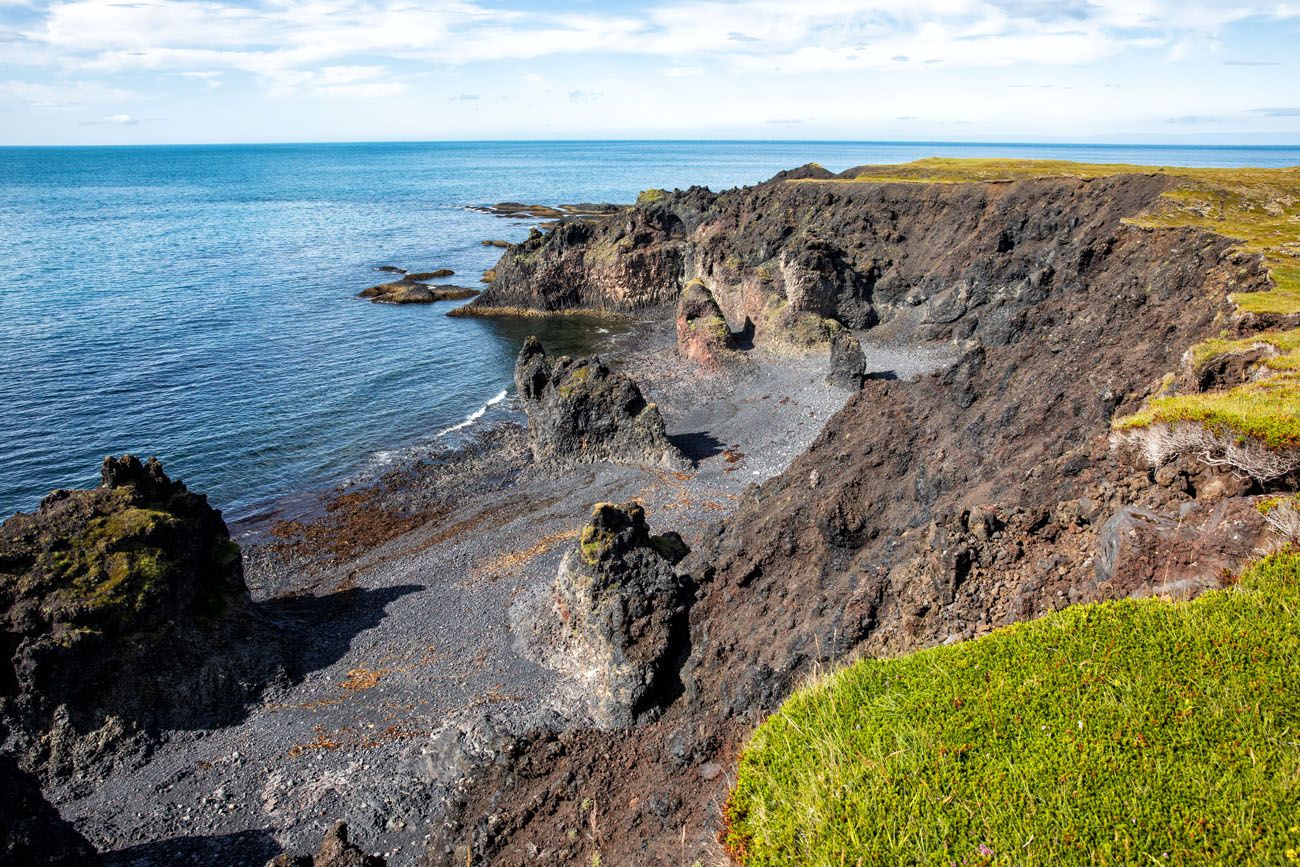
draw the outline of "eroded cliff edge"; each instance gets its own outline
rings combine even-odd
[[[867,330],[867,337],[920,348],[942,343],[957,360],[944,371],[913,382],[870,379],[789,470],[749,494],[739,511],[678,566],[695,586],[680,698],[635,732],[542,732],[511,744],[508,758],[474,779],[448,840],[496,863],[562,862],[599,852],[606,863],[665,863],[709,855],[736,743],[803,678],[824,663],[966,638],[1070,603],[1152,593],[1191,595],[1240,567],[1269,533],[1251,497],[1262,484],[1185,457],[1153,469],[1110,445],[1111,419],[1138,409],[1194,342],[1241,326],[1227,293],[1269,288],[1259,257],[1234,253],[1230,240],[1195,228],[1144,229],[1124,221],[1155,206],[1171,180],[1154,174],[967,184],[819,183],[820,172],[809,177],[716,194],[698,188],[661,197],[598,225],[567,225],[507,252],[493,286],[471,307],[585,308],[616,312],[670,306],[685,280],[702,279],[736,332],[751,324],[755,343],[794,348],[819,345],[835,326]],[[453,855],[435,846],[431,862]]]

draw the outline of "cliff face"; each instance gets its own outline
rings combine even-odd
[[[1136,409],[1191,344],[1229,324],[1228,291],[1266,288],[1268,279],[1255,258],[1231,254],[1229,240],[1192,229],[1145,230],[1122,222],[1152,205],[1168,183],[1160,177],[1132,175],[1087,181],[1069,179],[961,185],[773,183],[716,195],[694,188],[598,225],[567,228],[508,255],[485,304],[626,309],[671,302],[683,279],[704,279],[733,327],[752,321],[757,342],[796,343],[802,326],[829,317],[906,346],[944,341],[957,359],[945,371],[914,382],[870,380],[787,471],[759,488],[680,565],[698,589],[689,614],[691,652],[679,676],[685,692],[659,719],[630,736],[598,732],[540,733],[506,770],[490,771],[467,796],[460,835],[496,864],[527,863],[538,853],[599,852],[608,863],[656,863],[707,856],[727,785],[721,769],[750,728],[815,667],[859,653],[888,653],[972,636],[1071,603],[1136,594],[1191,595],[1239,567],[1268,535],[1249,499],[1252,483],[1189,460],[1153,472],[1130,464],[1107,443],[1113,415]],[[585,843],[566,843],[565,828],[587,826],[590,792],[602,797],[601,835]],[[564,273],[571,290],[533,275]],[[639,246],[633,226],[657,226]]]

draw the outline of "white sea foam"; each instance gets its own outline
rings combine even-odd
[[[439,432],[437,436],[441,437],[453,432],[469,427],[485,415],[490,407],[500,403],[506,399],[508,392],[504,389],[470,414],[462,421]]]

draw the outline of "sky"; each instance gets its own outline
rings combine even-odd
[[[639,138],[1297,144],[1300,138],[1300,3],[1144,0],[666,0],[662,2],[342,0],[0,0],[0,144],[108,144],[483,139]]]

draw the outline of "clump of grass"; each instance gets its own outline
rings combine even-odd
[[[1268,370],[1300,370],[1300,328],[1287,331],[1270,331],[1238,339],[1212,338],[1192,347],[1192,364],[1195,372],[1200,373],[1214,361],[1223,357],[1242,354],[1263,348],[1270,348],[1275,353],[1260,362]]]
[[[1251,439],[1268,448],[1277,449],[1300,447],[1300,373],[1282,373],[1266,379],[1240,385],[1225,391],[1178,395],[1154,398],[1139,412],[1116,420],[1113,427],[1120,432],[1159,424],[1174,425],[1183,422],[1192,422],[1218,434],[1230,437]]]
[[[667,191],[659,188],[651,188],[645,190],[638,194],[636,201],[636,205],[646,205],[655,203],[660,201],[667,196]]]
[[[1280,863],[1300,858],[1300,691],[1300,554],[1289,549],[1252,564],[1234,587],[1205,594],[1195,601],[1129,600],[1074,607],[967,642],[890,659],[861,661],[796,693],[756,731],[740,759],[736,786],[727,804],[727,844],[744,865],[939,864],[983,865]]]

